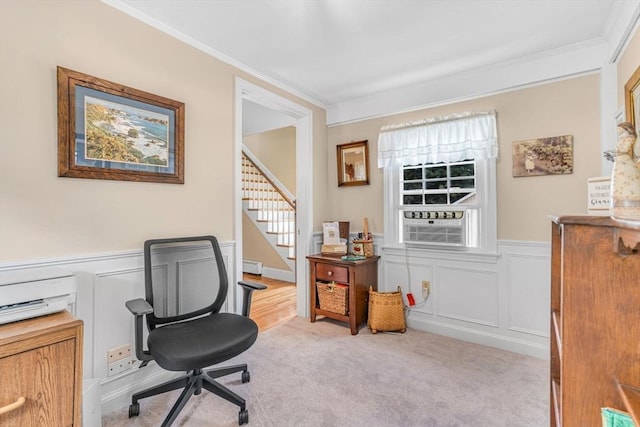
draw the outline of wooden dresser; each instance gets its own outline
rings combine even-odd
[[[0,426],[33,427],[42,427],[81,426],[82,358],[83,322],[65,311],[57,313],[11,323],[0,325]]]
[[[601,408],[610,407],[630,412],[636,424],[640,425],[640,395],[636,387],[640,387],[640,224],[617,222],[608,217],[565,216],[552,219],[551,329],[550,356],[551,394],[551,426],[575,427],[602,426]]]
[[[367,321],[368,301],[368,293],[370,285],[377,291],[377,281],[378,277],[377,264],[379,255],[356,261],[343,261],[340,257],[317,255],[311,255],[306,257],[309,261],[310,269],[311,322],[315,322],[318,314],[323,316],[348,323],[352,335],[358,334],[360,325]],[[316,282],[332,282],[348,286],[348,312],[344,315],[321,309],[319,305]]]

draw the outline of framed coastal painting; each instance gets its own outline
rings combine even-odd
[[[337,146],[337,154],[338,186],[346,186],[369,185],[368,143],[368,139],[363,141],[353,142],[342,144]]]
[[[637,132],[638,132],[640,125],[640,68],[639,66],[625,85],[625,96],[626,120],[632,124]]]
[[[80,178],[184,184],[184,103],[166,98],[58,66],[57,71],[58,95],[58,176]]]

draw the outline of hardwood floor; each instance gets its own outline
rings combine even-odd
[[[264,278],[261,276],[245,273],[242,278],[247,281],[260,283],[267,286],[266,290],[254,292],[251,305],[250,318],[256,322],[260,331],[264,331],[279,324],[283,323],[296,316],[296,288],[295,283],[287,282],[274,279]]]

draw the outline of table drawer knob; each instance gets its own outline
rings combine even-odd
[[[24,404],[26,400],[24,396],[20,396],[16,401],[12,403],[0,408],[0,415],[7,413],[16,409],[20,407]]]
[[[329,271],[327,272],[328,276],[332,276],[333,275],[333,271]]]

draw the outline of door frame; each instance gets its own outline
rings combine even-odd
[[[234,169],[234,229],[235,251],[235,275],[239,281],[242,277],[242,182],[241,172],[243,137],[242,133],[243,115],[243,100],[247,100],[291,117],[296,120],[296,248],[295,270],[296,284],[296,297],[297,315],[305,318],[309,317],[309,302],[308,275],[306,265],[306,257],[311,251],[311,246],[313,242],[313,154],[313,116],[311,110],[303,106],[247,81],[239,77],[235,78]],[[237,313],[241,310],[242,298],[235,298],[235,307]]]

